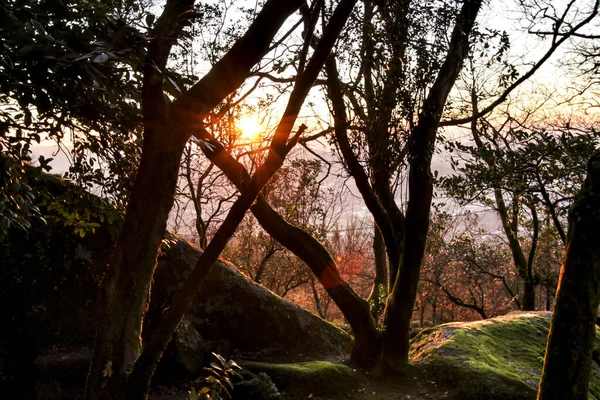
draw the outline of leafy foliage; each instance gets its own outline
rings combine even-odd
[[[45,173],[44,168],[49,170],[48,159],[40,158],[40,162],[45,167],[36,167],[21,160],[16,160],[4,154],[0,154],[0,162],[2,166],[0,173],[0,230],[0,243],[9,239],[15,231],[20,231],[26,235],[32,229],[32,221],[43,224],[51,223],[60,226],[71,227],[73,233],[83,238],[87,233],[93,233],[102,225],[106,224],[113,239],[117,237],[123,217],[123,210],[100,198],[89,193],[83,187],[78,186],[67,180]]]
[[[488,193],[494,188],[524,196],[543,206],[547,210],[554,206],[562,217],[564,216],[576,191],[583,181],[587,161],[600,143],[600,135],[596,132],[579,132],[568,130],[555,132],[545,131],[511,130],[504,134],[494,131],[484,137],[486,140],[481,147],[467,143],[454,142],[446,144],[446,149],[455,156],[451,162],[455,175],[440,178],[441,185],[445,189],[463,205],[476,201],[486,204],[494,205]]]
[[[104,2],[75,0],[49,1],[8,0],[0,4],[0,35],[3,41],[0,52],[0,150],[26,162],[32,146],[52,139],[70,155],[72,164],[68,176],[81,185],[94,190],[122,205],[126,204],[128,194],[131,189],[141,151],[141,103],[142,71],[150,29],[156,18],[148,11],[152,0],[127,1],[113,0]],[[192,83],[188,75],[163,71],[163,77],[169,84],[166,89],[176,95],[181,88]]]
[[[3,190],[0,193],[0,244],[8,237],[8,233],[11,228],[26,231],[31,228],[30,218],[38,218],[40,222],[46,222],[41,215],[39,207],[35,203],[35,195],[32,188],[26,182],[24,162],[16,162],[11,158],[0,153],[0,186]]]
[[[0,149],[20,158],[26,156],[31,145],[48,139],[63,143],[67,134],[72,144],[73,164],[70,173],[79,183],[88,185],[106,185],[107,193],[118,194],[127,193],[139,155],[138,128],[140,120],[139,97],[141,76],[136,69],[144,52],[144,35],[129,25],[141,21],[146,4],[115,0],[107,2],[69,1],[43,1],[35,2],[12,0],[0,4],[0,18],[4,21],[0,30],[4,45],[0,49]]]
[[[231,399],[231,392],[233,389],[233,379],[242,379],[242,377],[237,371],[242,369],[234,360],[226,360],[220,355],[213,352],[213,356],[215,357],[217,362],[211,362],[210,367],[205,368],[209,375],[204,380],[204,386],[198,390],[192,388],[189,393],[188,400],[220,400]]]

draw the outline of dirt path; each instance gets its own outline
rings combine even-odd
[[[432,381],[426,381],[421,379],[415,378],[395,379],[389,378],[387,379],[373,379],[365,380],[361,386],[355,392],[335,397],[334,399],[340,399],[365,400],[369,399],[406,400],[414,400],[451,399],[452,395],[451,393],[439,387]]]

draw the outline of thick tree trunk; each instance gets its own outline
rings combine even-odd
[[[430,209],[433,192],[433,180],[430,168],[440,118],[449,93],[461,69],[468,52],[468,39],[481,5],[482,0],[467,0],[463,5],[454,28],[446,60],[442,66],[425,102],[417,125],[411,134],[409,151],[410,155],[409,176],[409,196],[404,227],[402,254],[400,269],[389,297],[384,316],[385,329],[382,337],[381,360],[386,367],[402,372],[408,364],[410,322],[416,297],[429,222]]]
[[[179,130],[170,127],[178,127],[177,121],[171,119],[168,106],[163,96],[161,80],[151,63],[162,69],[166,63],[172,42],[167,33],[177,36],[181,29],[181,17],[194,5],[192,0],[172,0],[167,2],[163,14],[157,22],[156,39],[149,46],[145,64],[142,97],[144,109],[144,138],[141,160],[127,208],[123,227],[102,280],[96,343],[86,385],[85,399],[112,399],[123,398],[128,377],[141,349],[141,333],[143,317],[149,297],[150,287],[156,263],[157,252],[163,237],[169,212],[173,203],[180,161],[185,142]]]
[[[567,247],[563,264],[561,269],[556,298],[538,395],[538,400],[588,400],[589,377],[592,359],[592,350],[596,332],[595,325],[600,298],[600,236],[597,231],[600,224],[600,153],[596,153],[589,161],[587,179],[569,214],[569,227]]]
[[[101,290],[99,332],[86,388],[87,399],[113,398],[115,393],[124,393],[123,389],[128,375],[141,349],[141,323],[146,306],[155,265],[157,252],[165,231],[167,216],[172,206],[182,147],[161,151],[150,146],[145,146],[135,185],[127,209],[127,215],[120,238],[114,248],[108,270],[103,278]]]
[[[424,254],[429,222],[429,218],[433,189],[433,181],[430,170],[430,160],[425,156],[414,157],[410,165],[409,185],[410,191],[405,223],[405,235],[402,252],[402,259],[399,272],[392,291],[388,299],[384,316],[384,330],[382,348],[382,359],[385,364],[401,371],[408,360],[410,324],[418,286],[421,265]]]

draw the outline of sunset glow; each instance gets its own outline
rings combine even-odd
[[[252,115],[248,115],[243,117],[238,121],[237,126],[240,131],[240,137],[245,140],[252,141],[257,140],[260,136],[264,129],[261,124],[259,119]]]

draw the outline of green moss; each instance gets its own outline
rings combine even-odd
[[[438,379],[454,386],[462,392],[465,399],[476,399],[484,397],[491,399],[535,399],[540,377],[548,332],[550,325],[550,313],[516,313],[488,320],[468,323],[452,323],[425,330],[415,338],[412,344],[412,360]],[[593,369],[590,381],[590,399],[600,399],[600,375]]]
[[[358,374],[355,370],[345,365],[332,363],[325,361],[312,361],[299,363],[279,364],[247,361],[239,363],[245,368],[255,373],[263,372],[270,376],[273,381],[280,391],[291,393],[312,393],[316,395],[328,395],[352,390],[357,387],[359,383]]]

